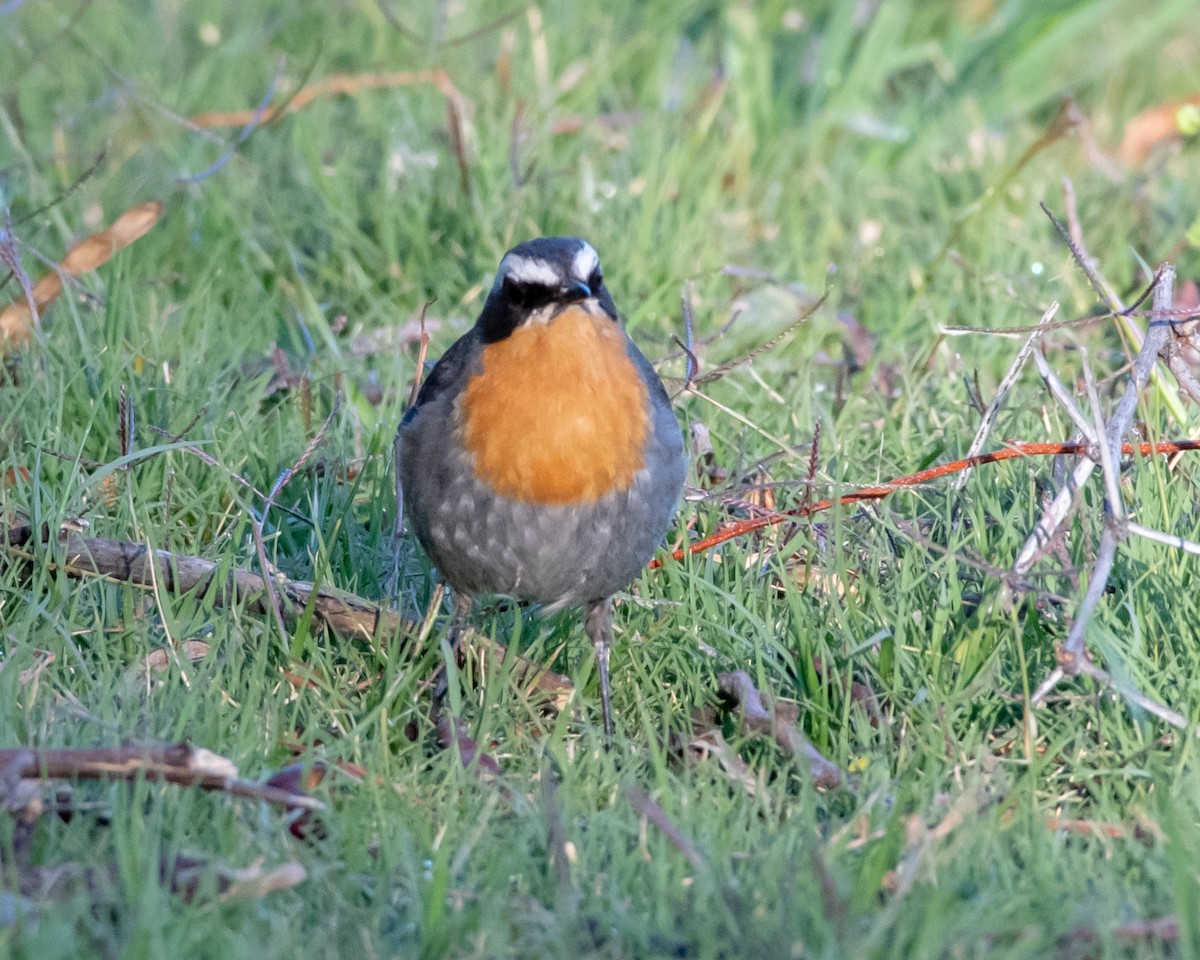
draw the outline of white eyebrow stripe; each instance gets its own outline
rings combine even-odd
[[[557,286],[563,281],[560,273],[549,263],[543,260],[510,253],[502,261],[499,273],[500,278],[508,277],[520,283],[533,283],[549,286]]]
[[[582,280],[587,280],[599,265],[599,259],[597,253],[587,242],[583,242],[581,247],[575,255],[572,266],[575,278]]]

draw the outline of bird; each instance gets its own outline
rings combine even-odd
[[[538,604],[545,614],[579,606],[598,666],[605,747],[611,746],[614,731],[609,668],[613,623],[612,598],[639,575],[668,531],[681,495],[686,469],[682,433],[667,393],[657,373],[627,333],[605,282],[597,251],[580,237],[552,236],[522,242],[504,254],[477,321],[435,364],[399,424],[396,447],[399,490],[410,528],[452,592],[454,605],[448,640],[453,655],[477,597],[499,594]],[[444,666],[434,693],[435,713],[447,689]]]

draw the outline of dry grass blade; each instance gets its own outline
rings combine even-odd
[[[1039,345],[1046,326],[1051,323],[1060,306],[1055,302],[1046,310],[1037,326],[1025,341],[996,390],[995,394],[984,415],[966,455],[968,459],[981,452],[990,433],[1000,409],[1031,355]],[[954,490],[962,490],[970,476],[970,470],[964,470],[956,479],[953,486]]]
[[[689,385],[702,386],[720,379],[733,370],[776,348],[802,324],[814,315],[824,304],[831,293],[827,289],[818,300],[804,307],[795,318],[778,333],[766,341],[756,346],[737,357],[726,362],[698,377],[689,378]],[[689,371],[694,360],[689,351]]]
[[[290,113],[308,106],[321,97],[336,95],[354,96],[367,91],[393,89],[412,86],[432,85],[451,103],[461,119],[468,111],[468,102],[443,70],[427,70],[333,75],[301,88],[281,106],[264,110],[258,119],[265,124],[283,113]],[[242,127],[256,120],[256,109],[228,112],[206,112],[191,117],[190,122],[198,127],[207,129],[219,127]]]
[[[269,894],[297,886],[307,878],[306,870],[300,863],[293,861],[265,870],[260,866],[228,872],[229,886],[221,895],[222,901],[254,899],[260,899]]]

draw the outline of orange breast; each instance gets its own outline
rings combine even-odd
[[[471,378],[461,398],[462,443],[474,457],[476,475],[501,495],[526,502],[556,504],[593,502],[611,492],[627,489],[641,466],[648,425],[647,390],[626,350],[624,333],[614,321],[573,306],[546,323],[522,326],[503,340],[484,347],[481,373]]]

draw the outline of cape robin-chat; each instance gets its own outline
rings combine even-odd
[[[455,649],[475,596],[498,593],[541,604],[546,612],[582,605],[586,632],[594,645],[598,664],[606,742],[613,736],[609,670],[613,594],[637,577],[666,533],[680,495],[686,467],[681,432],[661,380],[626,332],[603,279],[598,256],[589,244],[576,237],[545,237],[517,245],[504,256],[478,321],[438,360],[400,424],[397,445],[399,483],[411,529],[456,595],[450,646]],[[444,674],[434,700],[446,692]]]

